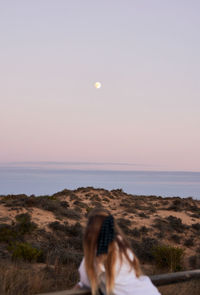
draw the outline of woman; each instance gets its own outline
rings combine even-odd
[[[141,294],[150,295],[159,295],[160,293],[147,276],[142,276],[140,269],[139,262],[135,254],[133,253],[127,240],[115,221],[112,215],[110,215],[108,211],[101,209],[96,209],[90,214],[84,236],[83,244],[84,250],[84,257],[79,268],[80,278],[79,287],[90,287],[93,295],[100,289],[100,293],[106,294],[123,295],[121,294],[132,295],[143,295]]]

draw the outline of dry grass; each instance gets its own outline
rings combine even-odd
[[[75,285],[78,280],[77,266],[72,264],[64,267],[56,263],[52,266],[44,265],[39,267],[35,267],[31,264],[20,263],[20,264],[8,263],[1,266],[0,273],[0,295],[31,295],[36,294],[42,292],[50,292],[52,291],[68,289]]]
[[[179,283],[171,285],[163,286],[159,287],[159,291],[160,291],[162,295],[199,295],[200,293],[200,280],[191,280],[191,281]]]

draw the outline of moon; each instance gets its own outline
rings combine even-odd
[[[94,87],[98,89],[102,87],[100,86],[102,86],[100,82],[95,82]]]

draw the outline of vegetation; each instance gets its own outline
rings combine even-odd
[[[183,268],[183,263],[184,249],[167,245],[158,245],[160,246],[155,246],[153,249],[153,254],[155,261],[156,264],[158,268],[164,269],[167,271],[172,272],[181,271]]]
[[[129,195],[120,190],[107,191],[103,189],[80,188],[74,191],[66,189],[50,196],[37,196],[16,195],[0,196],[0,206],[5,207],[9,214],[0,217],[0,262],[2,266],[6,265],[5,271],[0,271],[0,294],[7,295],[27,295],[70,288],[78,279],[77,269],[83,255],[82,241],[83,229],[82,225],[86,222],[87,215],[93,208],[103,206],[109,209],[117,219],[119,225],[127,236],[134,252],[140,260],[143,266],[150,265],[151,273],[158,273],[200,267],[200,225],[199,220],[200,202],[189,198],[185,199],[177,198],[164,198],[153,196],[145,196]],[[185,214],[190,219],[191,225],[184,224],[184,219],[178,217]],[[17,273],[15,265],[20,269]],[[40,215],[44,220],[41,224]]]
[[[42,255],[42,251],[35,248],[30,245],[31,244],[25,243],[16,243],[8,247],[8,249],[12,254],[12,260],[23,260],[28,262],[39,261],[39,260]]]

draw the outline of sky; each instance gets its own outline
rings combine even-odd
[[[162,0],[100,0],[35,0],[30,1],[0,0],[0,154],[0,162],[47,161],[68,162],[107,163],[125,163],[133,169],[152,170],[200,171],[200,85],[199,81],[200,73],[200,2],[196,0]],[[96,80],[103,84],[99,90],[94,87]]]

